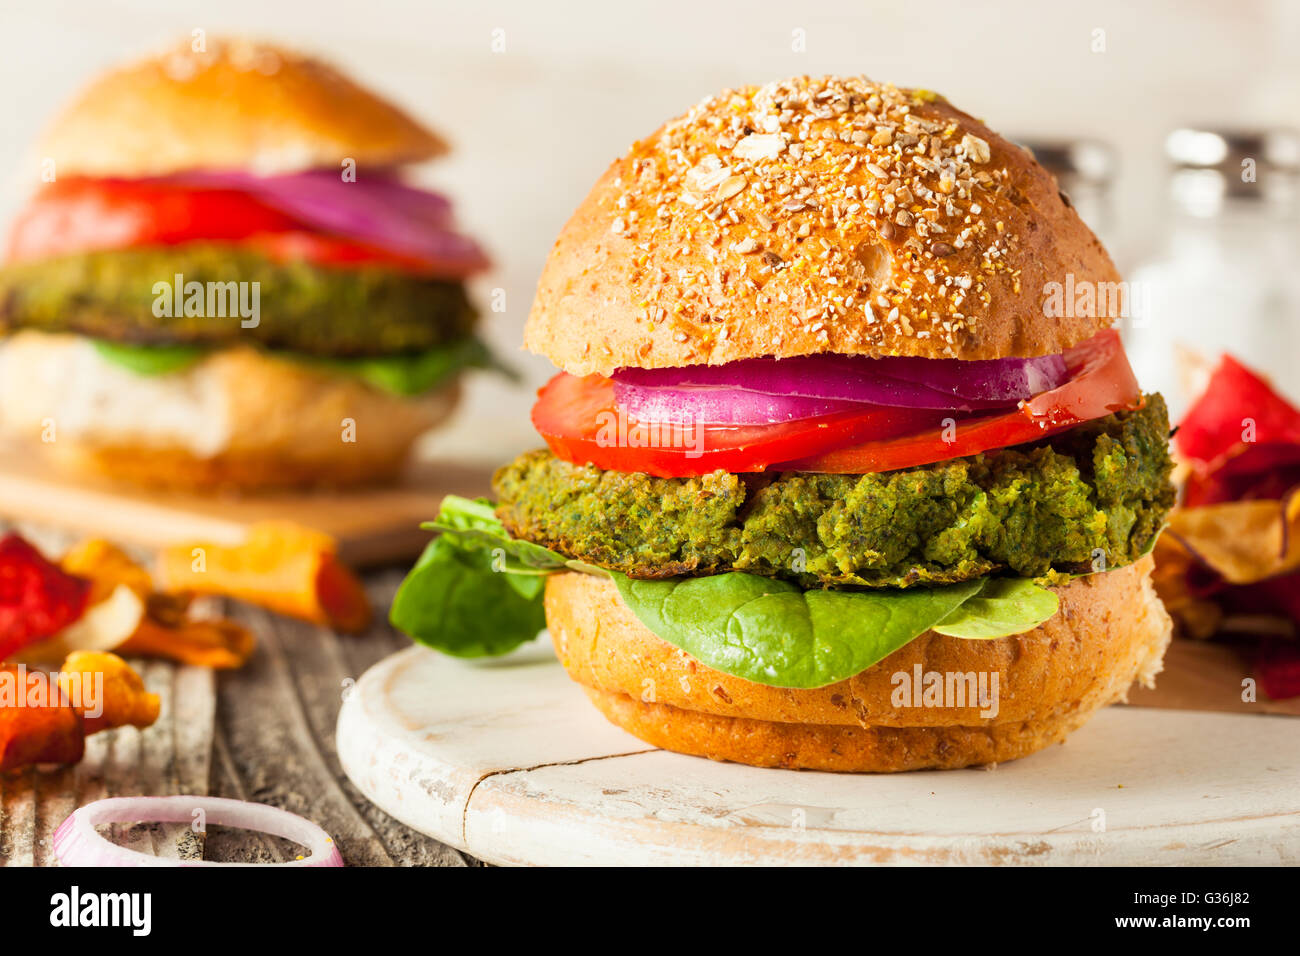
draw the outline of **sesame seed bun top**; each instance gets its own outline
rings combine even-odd
[[[1116,283],[1120,278],[1105,250],[1031,155],[933,93],[878,84],[864,78],[796,78],[763,86],[724,91],[663,126],[612,164],[563,229],[544,269],[525,334],[525,345],[573,374],[608,373],[621,366],[651,368],[822,353],[981,359],[1056,353],[1095,335],[1114,315],[1046,317],[1047,283]]]
[[[208,38],[199,52],[188,39],[162,53],[111,71],[91,83],[58,117],[37,145],[37,160],[53,160],[57,176],[136,177],[164,175],[191,170],[245,170],[263,174],[287,173],[317,167],[336,167],[348,157],[365,166],[389,166],[425,160],[447,151],[444,141],[403,112],[319,60],[275,46],[248,40]]]

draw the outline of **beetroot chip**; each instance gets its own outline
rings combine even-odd
[[[52,635],[81,617],[85,610],[91,587],[90,581],[68,574],[47,559],[19,535],[11,533],[0,539],[0,663],[25,646]]]

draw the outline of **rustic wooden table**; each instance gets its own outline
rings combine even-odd
[[[233,602],[221,611],[246,625],[258,636],[258,649],[242,670],[217,674],[162,662],[136,662],[151,689],[163,696],[163,713],[156,725],[142,732],[127,728],[88,738],[86,758],[77,766],[54,770],[32,769],[0,777],[0,866],[57,865],[50,848],[53,831],[77,806],[108,796],[204,793],[280,806],[315,822],[333,835],[347,865],[475,866],[478,862],[402,825],[370,804],[342,773],[335,750],[334,729],[344,694],[370,665],[410,643],[387,624],[384,613],[404,572],[396,567],[371,573],[366,580],[377,621],[365,636],[349,637]],[[131,846],[161,855],[198,856],[212,860],[272,863],[293,850],[279,841],[244,832],[211,829],[200,842],[182,828],[135,828],[121,834]]]

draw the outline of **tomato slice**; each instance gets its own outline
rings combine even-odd
[[[278,233],[261,233],[242,240],[241,245],[258,251],[273,261],[284,263],[303,261],[316,265],[340,268],[371,266],[380,266],[420,276],[439,275],[439,270],[423,260],[382,250],[353,241],[319,233],[304,231],[289,231]]]
[[[1049,426],[1075,424],[1141,406],[1141,390],[1124,351],[1119,332],[1113,328],[1104,330],[1085,342],[1065,352],[1064,356],[1070,378],[1059,387],[1040,394],[1022,403],[1021,411],[1028,416]]]
[[[874,440],[779,464],[780,470],[864,474],[918,466],[1037,440],[1084,422],[1126,409],[1141,407],[1142,395],[1116,330],[1108,329],[1064,354],[1070,378],[1062,385],[1023,402],[1014,411],[959,420],[947,429],[933,427],[908,436]]]
[[[575,377],[562,372],[541,389],[531,419],[557,457],[578,464],[590,463],[603,469],[675,477],[698,475],[720,469],[735,473],[771,470],[864,474],[922,465],[1032,441],[1125,408],[1140,407],[1141,394],[1116,332],[1108,330],[1065,354],[1070,380],[1006,412],[973,414],[938,410],[870,406],[864,411],[851,411],[781,424],[746,427],[708,425],[680,426],[632,421],[618,408],[611,381],[601,376]]]
[[[818,453],[874,435],[902,435],[914,432],[932,420],[933,410],[878,407],[866,412],[851,411],[781,424],[743,427],[723,425],[676,425],[636,422],[617,406],[612,381],[599,375],[580,377],[559,373],[542,388],[532,413],[532,423],[558,457],[576,464],[591,464],[603,469],[671,477],[704,474],[720,469],[734,473],[763,471],[771,462]]]
[[[198,241],[238,243],[256,249],[276,261],[302,261],[329,266],[379,265],[422,275],[431,271],[428,263],[345,239],[322,234],[244,192],[232,189],[194,188],[158,182],[75,178],[48,184],[20,211],[11,229],[6,254],[10,261],[32,260],[99,250],[180,244]]]
[[[280,232],[302,228],[291,218],[266,206],[242,191],[223,189],[188,189],[155,183],[114,180],[72,179],[53,182],[36,194],[19,214],[11,229],[7,254],[12,261],[30,260],[102,249],[171,244],[195,240],[229,241],[263,232]]]

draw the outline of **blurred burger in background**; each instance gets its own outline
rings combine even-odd
[[[457,232],[448,199],[405,183],[402,169],[446,152],[446,142],[403,112],[317,59],[261,43],[210,39],[186,44],[101,76],[58,117],[37,146],[41,183],[9,229],[0,282],[0,434],[39,438],[62,458],[126,479],[188,487],[347,484],[391,478],[401,469],[416,438],[448,417],[457,403],[459,372],[488,361],[463,282],[488,264],[478,244]]]

